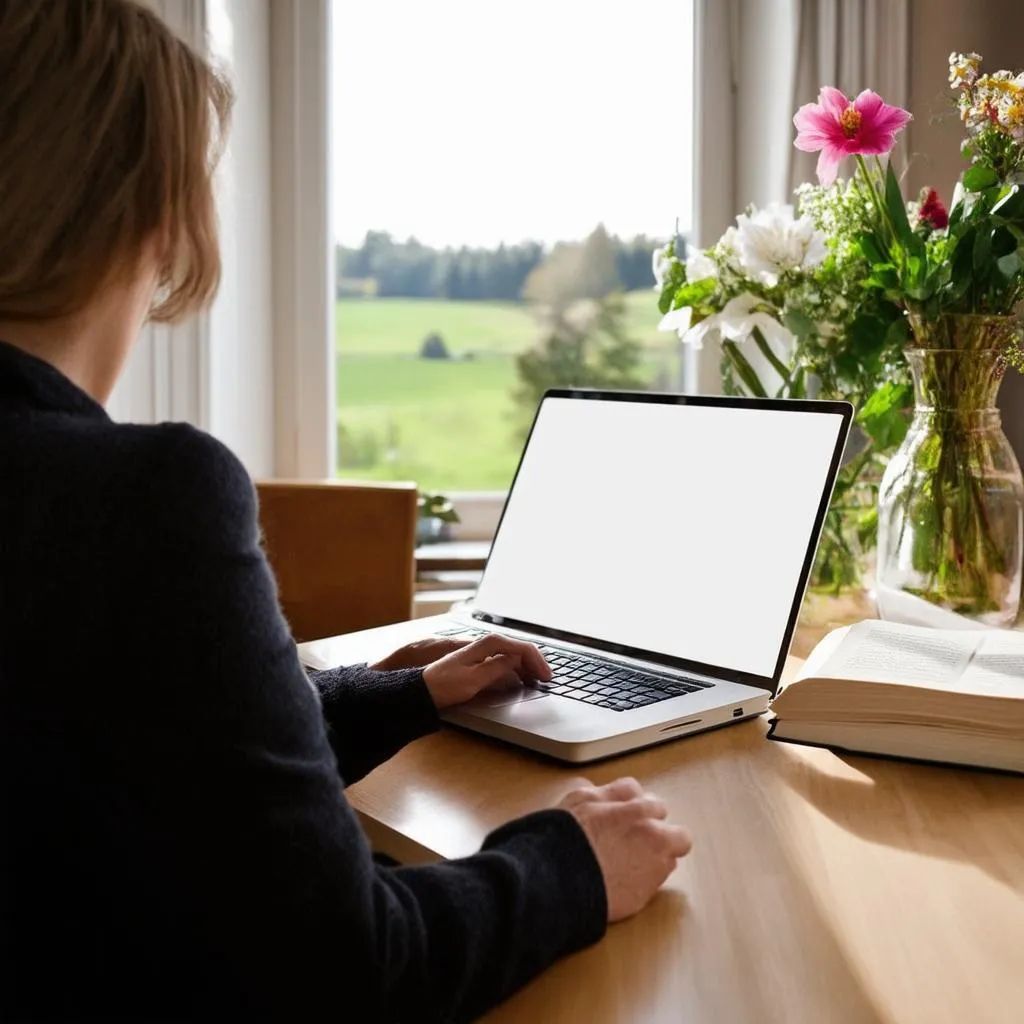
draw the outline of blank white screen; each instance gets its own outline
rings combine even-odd
[[[618,644],[764,676],[774,673],[842,421],[841,415],[783,410],[550,398],[543,403],[477,595],[476,606],[483,612]]]

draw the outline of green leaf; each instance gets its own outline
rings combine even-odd
[[[715,292],[716,284],[714,279],[709,278],[704,280],[684,283],[675,293],[671,308],[678,309],[686,306],[697,307],[704,303]]]
[[[990,213],[1007,221],[1019,221],[1024,213],[1024,192],[1019,186],[1015,185],[1010,188],[1008,192],[993,205]]]
[[[755,344],[764,357],[783,381],[787,381],[790,377],[792,372],[791,368],[786,366],[771,348],[760,329],[755,327],[752,334]]]
[[[893,319],[888,325],[885,336],[885,347],[903,347],[909,338],[910,332],[910,327],[909,322],[905,316],[900,315],[897,319]]]
[[[895,267],[890,264],[883,264],[874,267],[872,273],[868,278],[866,283],[875,287],[881,288],[888,291],[894,291],[899,289],[899,280]]]
[[[961,281],[966,280],[969,288],[972,278],[975,241],[978,233],[976,227],[972,226],[966,230],[957,243],[952,257],[953,271],[953,282],[955,288]]]
[[[873,264],[881,264],[887,262],[886,256],[883,256],[881,244],[876,235],[872,232],[865,232],[858,236],[857,241],[861,250],[866,259]]]
[[[1020,273],[1024,265],[1017,251],[1015,251],[1001,257],[996,261],[996,265],[1000,274],[1008,283],[1014,280]]]
[[[435,518],[446,523],[456,523],[460,522],[459,516],[448,498],[440,494],[433,494],[421,493],[418,497],[418,510],[420,518]]]
[[[962,200],[957,202],[949,212],[949,229],[951,233],[961,222],[964,215],[964,205]]]
[[[1017,240],[1011,230],[1006,226],[1001,226],[996,228],[992,235],[992,256],[997,259],[1014,251],[1017,247]]]
[[[980,225],[974,241],[972,262],[975,272],[983,272],[990,269],[992,253],[992,234]]]
[[[929,296],[933,295],[945,287],[948,283],[952,275],[952,267],[948,260],[943,259],[941,263],[931,263],[925,284],[925,288]]]
[[[869,314],[858,314],[851,323],[848,329],[848,337],[851,344],[861,359],[869,358],[881,350],[885,342],[887,327],[886,323],[877,317]]]
[[[675,308],[673,304],[677,292],[685,283],[685,269],[683,264],[676,262],[669,264],[669,266],[658,301],[659,310],[663,315]]]
[[[999,177],[995,170],[985,165],[975,164],[964,173],[962,180],[964,188],[972,192],[980,192],[999,183]]]
[[[722,341],[723,350],[729,358],[734,370],[753,396],[761,398],[768,397],[765,390],[752,366],[743,355],[734,341]]]
[[[912,399],[912,390],[910,385],[887,381],[869,397],[862,407],[856,420],[878,449],[887,449],[899,444],[906,435],[909,423],[906,411]]]
[[[877,506],[873,506],[859,516],[856,523],[857,538],[862,547],[868,548],[873,545],[878,524],[878,515]]]
[[[917,258],[923,261],[926,257],[926,242],[922,235],[913,231],[907,240],[906,245],[906,249],[909,255]]]
[[[927,298],[929,294],[926,287],[927,267],[927,262],[924,254],[915,254],[909,256],[906,265],[904,288],[905,292],[910,298],[921,301]]]
[[[785,325],[797,338],[805,338],[817,333],[817,325],[815,321],[799,310],[791,309],[785,312],[782,318]]]
[[[892,224],[896,238],[906,245],[913,235],[911,231],[904,201],[891,161],[887,166],[885,188],[885,202]]]

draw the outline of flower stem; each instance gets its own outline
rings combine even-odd
[[[862,154],[854,154],[862,177],[869,190],[873,203],[887,228],[892,239],[897,238],[896,229],[886,205],[883,201],[876,187]]]

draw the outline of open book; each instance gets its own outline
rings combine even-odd
[[[878,621],[866,621],[831,632],[817,645],[794,682],[783,688],[770,705],[775,717],[769,732],[770,738],[903,758],[1024,772],[1024,633],[1000,630],[943,630]]]

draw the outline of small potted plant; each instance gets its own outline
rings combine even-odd
[[[419,515],[416,534],[416,542],[421,545],[446,540],[449,525],[461,521],[450,500],[442,494],[420,492],[418,500]]]

